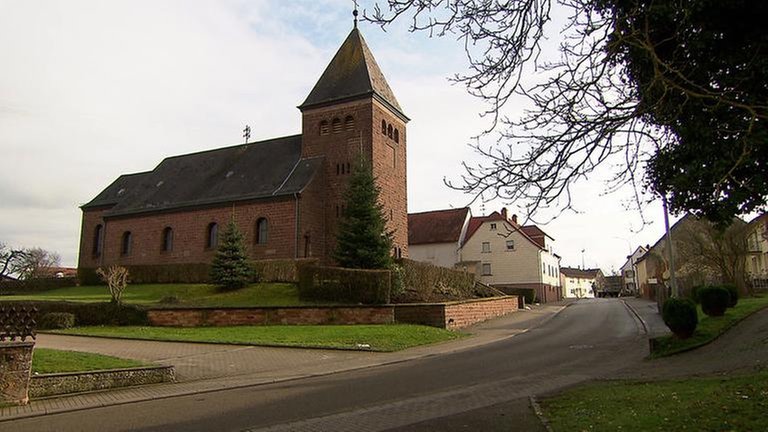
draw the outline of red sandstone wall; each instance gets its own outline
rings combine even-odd
[[[202,309],[160,309],[147,311],[151,325],[158,326],[189,327],[198,326],[226,326],[275,324],[290,325],[309,325],[332,324],[346,325],[355,324],[390,324],[394,322],[393,306],[378,306],[342,307],[333,306],[329,307],[283,307]]]
[[[517,296],[506,296],[486,299],[471,300],[459,302],[427,304],[404,304],[395,306],[395,320],[400,323],[418,324],[450,329],[457,329],[467,327],[473,324],[510,313],[518,310],[518,301]]]
[[[84,211],[80,251],[80,266],[85,268],[111,264],[134,265],[153,265],[191,263],[208,263],[212,260],[215,250],[206,248],[207,228],[209,223],[216,222],[219,226],[219,239],[223,234],[226,225],[232,216],[233,208],[231,204],[220,207],[136,216],[103,221],[102,211]],[[274,200],[235,204],[234,209],[235,219],[241,231],[245,236],[250,256],[254,259],[283,258],[295,258],[295,221],[296,203],[293,196]],[[106,227],[102,257],[93,257],[92,250],[95,227],[100,222]],[[256,220],[266,216],[269,226],[268,241],[264,245],[255,243]],[[167,252],[161,250],[164,227],[173,228],[173,249]],[[121,256],[121,239],[125,230],[132,233],[132,252],[126,256]]]

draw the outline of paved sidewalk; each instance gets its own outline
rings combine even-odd
[[[418,347],[394,353],[382,353],[225,345],[123,340],[52,335],[40,335],[36,346],[85,351],[171,364],[177,368],[179,383],[144,386],[36,400],[25,406],[0,408],[0,422],[20,418],[120,404],[214,391],[230,388],[243,387],[322,375],[407,361],[430,356],[460,351],[495,342],[517,335],[546,322],[570,304],[564,303],[534,306],[532,310],[520,311],[465,329],[472,337],[428,346]]]
[[[640,298],[630,297],[623,297],[620,299],[633,310],[643,323],[643,324],[646,329],[648,337],[651,338],[669,334],[670,331],[664,322],[657,306],[656,302]]]

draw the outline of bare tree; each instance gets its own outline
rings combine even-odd
[[[698,53],[696,43],[730,36],[729,30],[710,29],[720,17],[691,13],[694,5],[669,1],[511,0],[505,1],[439,0],[388,0],[384,9],[377,4],[366,19],[385,27],[397,20],[410,18],[410,31],[426,31],[435,36],[455,36],[463,43],[469,70],[452,78],[454,82],[464,85],[469,93],[487,102],[486,116],[492,121],[481,137],[496,131],[495,144],[473,143],[482,160],[477,164],[464,164],[465,172],[460,181],[447,181],[449,186],[486,200],[497,198],[524,206],[529,216],[544,208],[569,209],[572,205],[571,188],[575,182],[590,177],[599,166],[610,165],[614,172],[606,188],[610,192],[630,183],[638,209],[644,201],[643,190],[670,197],[670,207],[677,212],[689,209],[728,221],[735,212],[764,207],[767,187],[752,178],[759,174],[754,163],[766,141],[761,139],[768,111],[761,89],[744,89],[748,80],[737,75],[743,63],[758,69],[749,52],[742,58],[719,56],[731,62],[730,74],[720,72],[728,67],[716,64],[718,53]],[[520,117],[505,117],[504,111],[520,95],[529,109]],[[548,35],[560,40],[557,58],[547,58],[542,49]],[[694,168],[705,181],[693,183],[678,175],[682,163],[684,168]],[[555,6],[567,16],[561,29],[550,26]],[[701,130],[713,131],[704,140],[693,138]],[[721,144],[736,150],[720,152]],[[741,24],[750,31],[760,30],[748,24]],[[719,124],[703,124],[717,117]],[[733,47],[717,45],[726,53]]]
[[[36,246],[35,248],[25,249],[19,260],[17,268],[17,272],[20,278],[25,280],[30,279],[48,277],[53,277],[51,269],[60,266],[61,259],[58,253],[45,250]]]
[[[96,271],[96,272],[108,286],[111,296],[112,302],[118,305],[122,304],[122,297],[124,292],[127,287],[129,274],[128,270],[124,267],[112,265],[105,269],[100,267]]]
[[[25,251],[20,249],[14,249],[9,247],[4,243],[0,241],[0,279],[14,274],[18,274],[20,262],[25,256]]]

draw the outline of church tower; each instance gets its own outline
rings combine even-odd
[[[306,232],[323,233],[323,238],[316,240],[304,237],[305,244],[299,248],[306,256],[309,248],[315,248],[311,255],[329,257],[335,246],[335,233],[343,208],[343,194],[346,189],[351,169],[361,153],[369,161],[380,190],[379,200],[388,221],[388,229],[394,231],[394,246],[393,255],[407,257],[408,247],[406,173],[406,125],[409,119],[404,113],[360,32],[355,25],[306,99],[299,107],[302,113],[302,158],[323,157],[322,182],[316,182],[322,201],[315,205],[317,213],[324,226],[302,227]]]

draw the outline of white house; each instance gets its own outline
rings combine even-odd
[[[647,247],[639,246],[631,255],[627,256],[627,260],[621,268],[621,272],[623,283],[623,289],[625,293],[632,295],[637,294],[640,285],[637,273],[637,263],[639,258],[645,255],[648,250]]]
[[[418,213],[409,215],[409,255],[413,259],[447,267],[464,267],[474,272],[479,281],[500,289],[531,288],[536,289],[539,302],[558,301],[561,297],[559,273],[559,257],[553,252],[553,238],[534,225],[520,226],[515,215],[508,219],[506,209],[481,217],[472,217],[469,208]]]
[[[596,293],[603,283],[603,272],[599,269],[582,269],[567,267],[562,267],[560,270],[562,275],[563,285],[563,297],[568,298],[592,298],[596,297]]]

